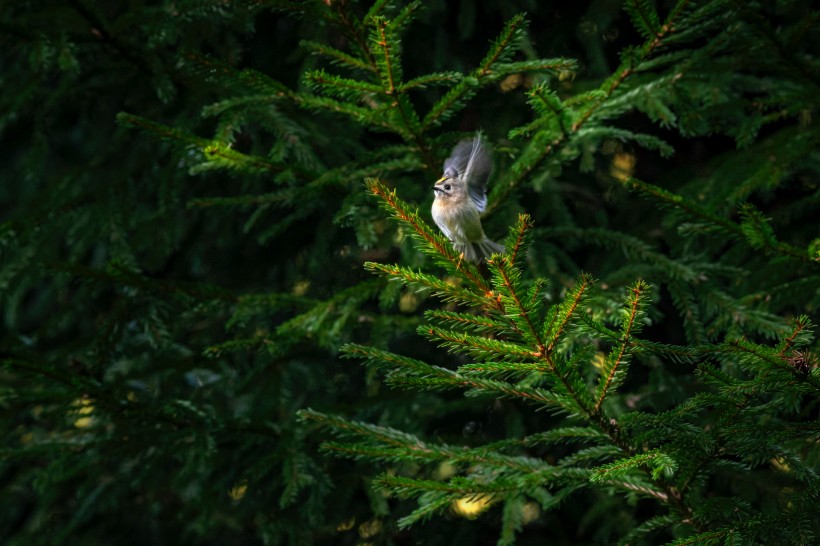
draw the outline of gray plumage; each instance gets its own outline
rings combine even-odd
[[[441,230],[452,242],[456,250],[462,253],[465,259],[477,263],[495,253],[503,253],[504,247],[486,237],[481,226],[480,215],[486,208],[487,202],[486,191],[488,178],[492,169],[492,163],[489,153],[482,143],[480,132],[475,138],[457,143],[450,156],[444,163],[443,176],[434,186],[435,196],[432,209],[433,219]]]
[[[480,132],[474,139],[461,141],[454,148],[450,156],[444,163],[444,176],[451,178],[460,178],[467,181],[469,194],[480,214],[486,209],[487,200],[486,193],[487,184],[492,168],[491,159],[487,149],[482,145]]]

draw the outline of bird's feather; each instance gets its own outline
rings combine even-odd
[[[492,167],[491,159],[487,149],[483,146],[480,132],[473,139],[461,141],[453,150],[450,157],[444,163],[444,175],[452,178],[457,176],[467,183],[469,195],[479,212],[483,212],[487,204],[486,189],[487,183]]]

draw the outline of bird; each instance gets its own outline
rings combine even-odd
[[[449,158],[444,161],[443,174],[433,187],[435,197],[432,206],[432,217],[436,224],[464,259],[477,264],[495,254],[504,253],[504,247],[488,238],[482,228],[480,216],[487,206],[486,186],[492,167],[491,158],[487,149],[483,144],[481,134],[477,133],[474,138],[461,141],[454,147]]]

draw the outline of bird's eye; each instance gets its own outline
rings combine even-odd
[[[445,190],[449,191],[451,189],[451,185],[450,184],[446,184],[444,187]]]

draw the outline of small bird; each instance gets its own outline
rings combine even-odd
[[[464,140],[457,144],[448,159],[444,161],[443,175],[433,186],[435,197],[432,207],[432,215],[435,222],[465,259],[474,263],[478,263],[496,253],[502,253],[505,247],[492,241],[484,234],[479,215],[485,210],[487,203],[486,186],[492,166],[489,154],[481,141],[480,132],[471,140]]]

